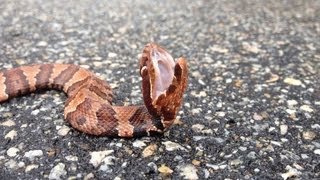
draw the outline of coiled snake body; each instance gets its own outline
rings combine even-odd
[[[110,86],[91,72],[76,65],[66,64],[39,64],[19,67],[11,69],[0,71],[0,102],[3,102],[11,98],[43,89],[53,89],[62,90],[67,94],[68,98],[65,104],[64,115],[66,121],[70,123],[72,127],[82,132],[93,135],[102,136],[135,137],[162,133],[170,127],[175,119],[182,102],[182,97],[187,85],[187,66],[185,58],[178,58],[176,62],[173,59],[170,54],[157,44],[151,43],[144,48],[140,61],[140,74],[142,77],[142,92],[145,105],[135,106],[112,106],[112,94]]]

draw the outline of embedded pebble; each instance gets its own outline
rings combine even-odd
[[[261,50],[259,48],[257,43],[255,42],[250,43],[246,42],[243,42],[242,45],[244,50],[246,50],[248,52],[256,54],[260,52]]]
[[[65,164],[61,163],[59,163],[52,169],[51,170],[48,178],[51,179],[57,180],[64,179],[63,176],[67,175],[67,171],[65,169]]]
[[[87,174],[84,178],[84,180],[90,180],[95,178],[93,177],[95,177],[93,173],[91,173]]]
[[[144,147],[145,145],[146,147],[146,143],[144,141],[140,140],[135,140],[133,143],[133,147],[140,148]]]
[[[43,154],[42,150],[29,150],[31,151],[27,151],[24,155],[24,157],[29,158],[32,162],[34,158],[43,156]]]
[[[157,166],[154,162],[151,162],[146,165],[154,172],[157,172],[158,167]]]
[[[303,138],[306,140],[311,140],[315,139],[316,135],[316,133],[312,131],[306,131],[302,133]]]
[[[15,138],[17,135],[17,131],[15,130],[11,130],[10,132],[5,135],[5,139],[11,139],[11,140]]]
[[[61,136],[66,136],[70,130],[70,128],[68,126],[64,125],[58,130],[58,132],[57,133]]]
[[[225,117],[226,113],[226,112],[221,111],[217,111],[216,114],[217,116],[221,117]]]
[[[288,165],[286,167],[287,172],[281,174],[282,178],[285,180],[290,179],[288,178],[295,177],[295,178],[299,177],[300,173],[301,175],[301,172],[294,168]]]
[[[210,47],[211,50],[215,52],[221,53],[225,53],[224,54],[229,52],[229,50],[225,48],[217,46],[218,45],[213,45],[215,46]]]
[[[39,114],[40,110],[38,109],[36,109],[32,111],[31,114],[35,116]]]
[[[299,103],[295,100],[288,100],[287,103],[289,107],[291,107],[296,105]]]
[[[298,86],[302,85],[302,82],[300,80],[292,78],[285,78],[284,81],[284,83],[291,85]]]
[[[309,113],[313,112],[313,110],[309,105],[303,105],[299,108],[302,110],[307,112],[311,112]]]
[[[195,108],[191,110],[191,111],[193,115],[201,113],[201,108]]]
[[[13,157],[17,155],[17,152],[21,151],[17,148],[13,147],[10,148],[6,151],[8,152],[6,152],[9,157]]]
[[[287,134],[288,130],[288,126],[283,124],[284,125],[280,125],[280,134],[283,135]]]
[[[41,41],[37,43],[37,46],[40,47],[44,47],[48,45],[49,44],[45,41]]]
[[[158,146],[156,144],[152,144],[148,146],[143,150],[142,154],[143,156],[144,157],[148,157],[154,154],[157,149]]]
[[[315,149],[314,152],[315,154],[320,155],[320,149]]]
[[[252,151],[248,153],[247,156],[248,158],[252,159],[256,159],[256,153],[253,151]]]
[[[253,118],[254,120],[258,121],[263,120],[263,117],[260,115],[256,113],[254,113]]]
[[[12,159],[9,160],[9,161],[5,163],[5,166],[10,169],[17,169],[18,167],[18,163]]]
[[[8,121],[5,121],[1,123],[0,124],[2,126],[10,127],[15,125],[15,122],[11,120],[6,120]]]
[[[171,151],[178,150],[180,149],[181,150],[185,149],[179,144],[174,142],[168,141],[163,142],[161,143],[164,144],[167,151]]]
[[[241,164],[243,162],[239,159],[234,159],[236,160],[231,160],[230,163],[231,166],[237,166]]]
[[[98,151],[90,152],[91,157],[90,162],[94,167],[98,167],[103,161],[103,159],[107,157],[107,156],[115,151],[111,150],[106,150],[104,151]]]
[[[193,131],[197,132],[201,132],[204,128],[204,125],[200,124],[194,124],[196,125],[192,125],[192,127],[191,127]]]
[[[69,161],[78,161],[78,157],[76,156],[71,155],[64,157]]]
[[[207,130],[202,130],[202,133],[205,134],[213,134],[213,130],[211,129],[205,129]]]
[[[296,110],[290,109],[286,109],[286,112],[291,116],[295,116]]]
[[[186,179],[195,179],[193,180],[199,179],[198,175],[197,174],[197,170],[195,166],[191,164],[187,164],[189,165],[186,165],[180,168],[180,172],[181,170],[180,175],[182,176]]]
[[[117,57],[117,54],[112,52],[109,52],[108,55],[109,58],[112,58]]]
[[[275,82],[279,80],[279,75],[275,74],[271,74],[271,75],[270,79],[266,80],[266,83],[270,83]]]
[[[108,173],[112,172],[112,170],[110,166],[114,164],[113,161],[115,158],[116,157],[110,156],[106,156],[103,160],[101,164],[102,164],[99,169],[101,171],[108,172]]]
[[[169,167],[163,164],[158,168],[158,170],[161,174],[168,175],[173,173],[173,170]]]
[[[32,170],[35,169],[36,169],[40,166],[35,164],[31,164],[27,166],[26,165],[25,172],[27,173]]]

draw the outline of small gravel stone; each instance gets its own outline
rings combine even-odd
[[[94,167],[98,167],[103,161],[103,159],[107,157],[107,156],[115,151],[111,150],[106,150],[104,151],[98,151],[90,152],[91,157],[90,162]]]
[[[65,164],[61,163],[59,163],[52,169],[51,170],[48,178],[51,179],[57,180],[64,179],[63,176],[64,176],[68,173],[67,172],[65,169]]]
[[[17,155],[17,152],[21,151],[17,148],[13,147],[12,147],[7,150],[7,154],[9,157],[13,157]]]
[[[148,146],[143,150],[142,154],[143,156],[144,157],[148,157],[153,155],[157,149],[157,145],[156,144],[152,144]]]
[[[10,132],[5,135],[5,139],[11,139],[11,140],[15,138],[17,135],[17,131],[15,130],[11,130]]]
[[[280,125],[280,134],[283,135],[287,134],[288,130],[288,126],[283,124],[284,125]]]
[[[71,155],[64,157],[69,161],[78,161],[78,157],[76,156]]]
[[[256,153],[253,151],[252,151],[248,153],[247,156],[248,158],[252,159],[256,159]]]
[[[165,175],[165,176],[169,175],[173,173],[173,170],[169,167],[164,164],[162,164],[158,169],[158,170],[160,173]]]
[[[157,168],[158,169],[156,164],[153,162],[148,163],[147,165],[151,170],[153,172],[157,172]]]
[[[66,136],[70,130],[70,128],[69,127],[64,125],[65,126],[63,126],[58,130],[58,134],[61,136]]]
[[[174,142],[168,141],[163,142],[161,143],[164,144],[167,151],[181,150],[185,149],[179,144]]]
[[[44,47],[48,45],[49,44],[45,41],[41,41],[37,43],[37,46],[40,47]]]
[[[271,74],[270,78],[267,80],[266,79],[266,83],[271,83],[275,82],[279,80],[279,75],[275,74]]]
[[[316,133],[312,131],[306,131],[302,133],[303,138],[306,140],[311,140],[315,139],[316,135]]]
[[[32,111],[31,114],[35,116],[37,116],[39,114],[40,110],[38,109],[36,109]]]
[[[201,112],[201,108],[195,108],[191,110],[193,115],[199,114]]]
[[[229,50],[225,48],[217,46],[218,45],[213,45],[215,46],[210,47],[211,50],[215,52],[221,53],[225,53],[224,54],[229,52]]]
[[[192,127],[191,127],[193,131],[197,132],[201,132],[204,128],[204,125],[200,124],[194,124],[196,125],[192,125]]]
[[[21,168],[23,168],[25,165],[25,163],[21,161],[18,163],[18,167]]]
[[[147,145],[146,144],[144,141],[140,140],[135,140],[133,143],[133,147],[140,148],[142,148]]]
[[[258,121],[263,120],[263,117],[260,115],[256,113],[254,113],[253,118],[254,120]]]
[[[227,112],[219,111],[215,113],[217,114],[216,115],[219,117],[225,117],[226,113]]]
[[[108,55],[109,58],[114,58],[118,56],[116,55],[118,54],[112,52],[108,53]]]
[[[289,107],[292,107],[298,104],[299,103],[295,100],[288,100],[287,103]]]
[[[193,180],[199,179],[198,175],[197,174],[197,170],[195,166],[191,164],[187,164],[189,165],[186,165],[180,168],[180,172],[181,170],[180,175],[182,176],[186,179],[195,179]]]
[[[27,151],[24,155],[24,157],[29,158],[32,162],[34,159],[34,158],[43,156],[43,154],[42,150],[30,150],[32,151]]]
[[[35,169],[36,169],[40,166],[35,164],[31,164],[27,166],[26,165],[25,172],[27,173],[32,170]]]
[[[306,154],[301,154],[301,157],[304,159],[308,159],[310,157]]]
[[[302,173],[296,169],[291,167],[292,166],[287,165],[286,168],[287,172],[281,174],[282,178],[285,180],[290,179],[288,178],[294,177],[296,178]]]
[[[84,178],[84,180],[90,180],[95,178],[93,177],[95,177],[93,173],[91,173],[87,174]]]
[[[260,52],[261,50],[259,48],[257,43],[255,42],[250,43],[246,42],[243,42],[242,45],[244,50],[248,52],[256,54]]]
[[[314,152],[315,154],[320,155],[320,149],[315,149]]]
[[[241,164],[243,162],[239,159],[234,159],[236,160],[231,160],[230,163],[231,166],[237,166]]]
[[[17,169],[18,167],[18,163],[12,159],[9,160],[9,161],[5,163],[5,166],[10,169]]]
[[[11,120],[6,120],[8,121],[5,121],[1,123],[0,124],[2,126],[10,127],[15,125],[15,122]]]
[[[302,85],[302,82],[300,80],[292,78],[285,78],[284,81],[285,83],[291,85],[298,86]]]
[[[313,112],[313,109],[308,105],[303,105],[299,108],[302,110],[308,112]]]
[[[106,173],[111,173],[112,171],[111,167],[110,166],[114,164],[113,161],[115,158],[116,157],[111,156],[107,156],[103,159],[102,163],[103,162],[99,169],[101,171],[108,172]]]

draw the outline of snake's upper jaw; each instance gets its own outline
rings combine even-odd
[[[186,60],[184,58],[180,58],[175,62],[172,57],[165,49],[154,43],[149,43],[144,49],[140,62],[140,72],[143,80],[142,83],[142,88],[144,99],[145,104],[151,114],[155,116],[161,116],[168,120],[173,120],[182,102],[182,97],[187,85],[187,74],[188,72]]]

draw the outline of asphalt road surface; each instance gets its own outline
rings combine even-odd
[[[110,1],[88,0],[84,1],[4,0],[0,4],[0,69],[15,67],[20,65],[49,62],[70,63],[81,65],[98,74],[110,83],[113,88],[117,105],[142,103],[138,65],[138,58],[144,45],[151,41],[156,42],[167,48],[174,57],[184,56],[188,61],[190,71],[188,88],[179,117],[174,126],[162,136],[128,139],[87,136],[73,129],[63,120],[63,109],[66,96],[62,92],[48,91],[13,99],[0,105],[0,179],[195,179],[320,179],[320,12],[320,1],[316,0],[204,1],[180,1],[176,0],[152,1],[145,0],[137,1]]]

